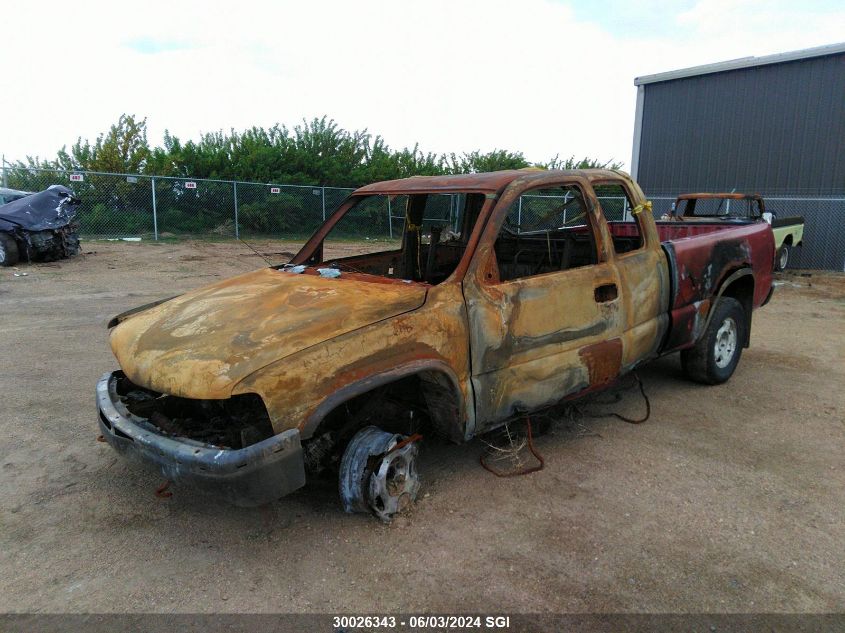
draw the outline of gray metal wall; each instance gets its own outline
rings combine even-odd
[[[674,195],[679,192],[729,190],[754,191],[770,195],[836,195],[845,193],[845,53],[645,84],[641,142],[637,177],[646,193]]]

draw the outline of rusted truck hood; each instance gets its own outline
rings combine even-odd
[[[195,290],[128,317],[112,330],[111,347],[121,367],[132,382],[160,392],[197,399],[216,399],[229,397],[234,386],[242,379],[269,364],[306,348],[367,325],[420,307],[425,301],[426,288],[416,284],[372,283],[351,278],[327,279],[312,275],[288,273],[273,269],[263,269]]]

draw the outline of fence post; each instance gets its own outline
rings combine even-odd
[[[518,206],[518,221],[517,234],[521,233],[522,215],[522,205],[523,197],[521,196],[519,197]]]
[[[389,236],[391,240],[393,239],[392,222],[392,212],[391,199],[389,194],[387,195],[388,211],[388,216]]]
[[[155,179],[154,176],[151,180],[152,194],[152,209],[153,213],[154,233],[154,240],[158,241],[159,237],[158,234],[157,215],[156,196]]]
[[[236,239],[239,239],[239,230],[238,209],[237,186],[237,181],[233,181],[234,212],[234,227],[235,235]]]
[[[2,161],[0,164],[0,168],[2,168],[2,179],[3,187],[8,187],[7,175],[6,166],[5,156],[3,153],[2,157]]]
[[[326,189],[324,185],[322,188],[322,218],[324,222],[326,218]]]

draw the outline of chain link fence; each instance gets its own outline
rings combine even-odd
[[[157,177],[80,171],[76,172],[12,167],[2,168],[3,187],[32,192],[40,191],[56,183],[70,187],[82,201],[79,216],[81,234],[88,239],[134,237],[157,239],[182,236],[201,237],[255,237],[301,239],[308,237],[339,205],[354,189],[266,183],[257,183],[191,178]]]
[[[80,171],[74,172],[32,168],[4,167],[2,181],[5,187],[33,192],[42,190],[55,183],[70,187],[82,201],[80,212],[81,234],[88,239],[134,237],[157,239],[184,236],[280,238],[304,241],[336,209],[354,189],[344,188],[186,178],[160,177]],[[395,239],[401,237],[404,227],[404,197],[379,196],[371,202],[371,207],[359,223],[349,223],[344,228],[347,238]],[[458,194],[433,195],[427,204],[424,223],[450,227],[457,232],[460,228],[464,197]],[[524,211],[521,224],[531,225],[537,218],[545,218],[565,197],[525,195],[520,200],[520,206]],[[623,219],[627,207],[625,198],[601,199],[609,219]],[[561,216],[561,226],[568,218]]]
[[[136,237],[156,240],[188,236],[196,238],[235,237],[305,240],[343,201],[354,189],[346,188],[201,179],[67,171],[4,166],[0,167],[2,187],[33,192],[57,183],[70,187],[82,201],[80,212],[81,233],[86,239]],[[781,195],[764,196],[767,209],[782,217],[803,216],[805,221],[804,244],[790,253],[790,267],[845,271],[845,198]],[[345,227],[348,239],[399,239],[404,227],[404,205],[401,199],[379,196],[361,222]],[[436,195],[427,205],[425,222],[448,226],[458,232],[462,213],[462,195]],[[538,220],[548,221],[548,216],[560,202],[560,197],[527,194],[519,200],[519,226],[530,226]],[[601,197],[601,202],[607,219],[613,221],[630,220],[630,210],[624,197]],[[675,198],[674,194],[650,196],[656,218],[668,213]],[[570,219],[563,215],[559,219],[561,227]]]

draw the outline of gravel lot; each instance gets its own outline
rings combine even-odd
[[[677,356],[657,360],[640,372],[653,407],[650,421],[637,427],[609,418],[561,422],[535,442],[548,463],[544,471],[515,479],[497,479],[479,467],[480,441],[461,446],[426,442],[423,448],[424,491],[413,513],[386,526],[364,516],[343,515],[331,486],[310,486],[264,509],[234,509],[178,488],[169,500],[153,495],[161,481],[122,459],[107,445],[99,442],[92,391],[99,375],[116,367],[107,344],[106,320],[117,312],[264,264],[243,245],[228,243],[90,243],[73,260],[0,270],[0,396],[0,611],[79,612],[212,612],[217,611],[370,612],[809,612],[845,610],[845,275],[785,275],[771,303],[755,315],[751,344],[729,384],[707,388],[682,380]],[[643,404],[635,392],[626,392],[616,409],[637,416]],[[283,262],[297,245],[276,243],[257,246]]]

